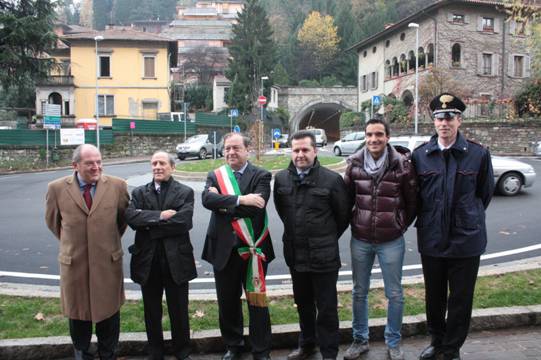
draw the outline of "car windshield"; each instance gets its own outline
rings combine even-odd
[[[195,135],[193,136],[188,138],[185,142],[186,143],[192,143],[197,142],[201,140],[206,138],[206,135]]]

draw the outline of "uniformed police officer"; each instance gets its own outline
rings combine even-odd
[[[460,359],[460,349],[466,339],[470,323],[474,291],[481,254],[486,250],[487,238],[485,220],[485,210],[489,204],[494,191],[494,179],[489,151],[479,144],[466,139],[459,131],[462,121],[462,113],[466,107],[462,100],[450,93],[442,93],[434,98],[430,103],[436,134],[425,144],[416,149],[413,153],[412,159],[418,176],[419,191],[417,223],[418,248],[421,255],[426,292],[425,299],[428,330],[431,336],[431,344],[419,355],[422,360],[432,359],[455,360]]]

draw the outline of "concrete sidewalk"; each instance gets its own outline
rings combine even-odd
[[[508,351],[523,355],[511,358],[512,360],[527,359],[541,359],[541,342],[538,337],[541,333],[541,305],[531,306],[474,310],[471,325],[472,332],[482,332],[478,335],[473,334],[468,341],[464,351],[473,355],[464,359],[503,359],[507,357],[494,357],[488,352]],[[5,340],[0,340],[0,359],[58,359],[69,358],[73,353],[71,340],[68,336]],[[402,329],[403,343],[410,359],[415,359],[416,354],[429,342],[426,332],[426,320],[424,315],[405,317]],[[192,332],[193,359],[219,359],[224,350],[222,339],[218,330]],[[288,352],[296,346],[299,333],[298,324],[272,326],[274,359],[284,359]],[[142,333],[121,333],[118,355],[128,359],[137,359],[145,356],[146,335]],[[386,318],[369,320],[371,339],[374,349],[366,359],[385,358],[385,347],[382,341]],[[482,335],[501,329],[512,333],[523,327],[522,331],[524,339],[519,342],[506,342],[507,346],[491,336]],[[340,322],[341,351],[345,351],[352,338],[350,321]],[[170,340],[170,334],[166,331],[165,338]],[[248,333],[246,328],[244,334]]]
[[[512,329],[498,330],[490,330],[471,333],[462,349],[461,354],[463,360],[526,360],[541,359],[541,326],[531,326]],[[415,336],[404,339],[402,346],[405,354],[405,360],[417,360],[422,349],[427,346],[429,339],[425,336]],[[358,360],[378,360],[387,359],[387,349],[383,341],[370,342],[370,351],[362,356]],[[190,357],[194,360],[220,360],[222,353],[202,355],[195,354]],[[273,351],[270,356],[276,360],[285,359],[290,349]],[[341,360],[349,344],[343,344],[337,358]],[[145,357],[128,357],[122,359],[127,360],[141,360]],[[320,354],[316,354],[308,360],[321,360]],[[246,353],[242,360],[250,360],[251,356]],[[174,360],[171,356],[168,360]]]

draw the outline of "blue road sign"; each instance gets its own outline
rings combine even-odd
[[[233,129],[234,132],[236,133],[240,133],[240,129],[239,125],[235,125]]]
[[[380,96],[375,95],[373,96],[372,97],[372,105],[375,106],[379,106],[381,102],[380,97]]]
[[[281,132],[279,128],[277,128],[273,130],[273,136],[276,140],[277,139],[281,136]]]
[[[61,117],[59,116],[44,116],[43,123],[43,127],[47,129],[60,129],[61,127]]]
[[[239,112],[238,109],[231,109],[230,112],[230,116],[233,117],[237,117],[239,116]]]

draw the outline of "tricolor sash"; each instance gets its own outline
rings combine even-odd
[[[267,307],[266,295],[265,276],[262,262],[267,260],[260,247],[268,235],[268,218],[265,210],[264,226],[259,236],[256,241],[255,239],[251,218],[234,218],[231,223],[236,234],[246,246],[239,248],[238,251],[242,259],[248,261],[247,272],[247,278],[245,291],[247,300],[250,305],[261,307]],[[214,171],[222,194],[227,195],[242,195],[238,183],[230,166],[226,164],[220,167]]]

